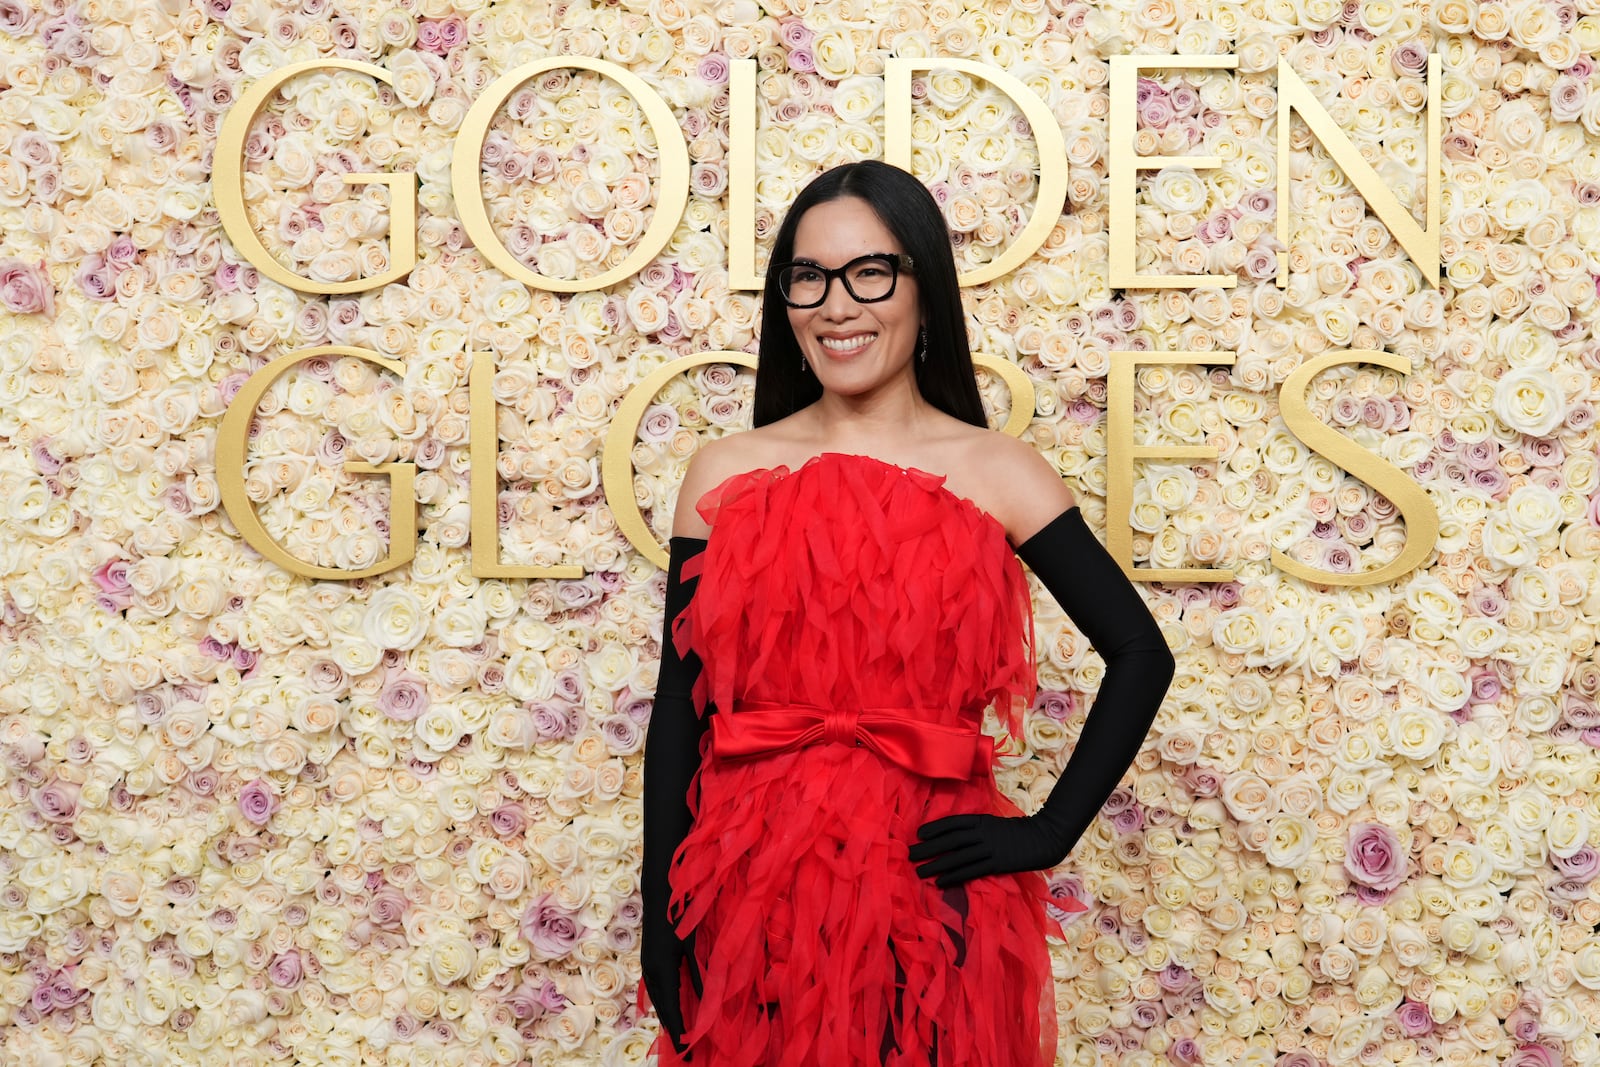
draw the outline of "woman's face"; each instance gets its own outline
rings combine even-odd
[[[803,356],[825,389],[846,394],[866,393],[903,374],[914,379],[913,362],[921,319],[916,281],[902,266],[890,298],[868,303],[856,302],[839,277],[830,280],[823,304],[810,308],[788,308],[788,319]],[[803,215],[796,227],[792,261],[805,261],[835,270],[863,255],[905,252],[866,201],[855,197],[842,197],[815,205]]]

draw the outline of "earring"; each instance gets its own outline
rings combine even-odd
[[[800,357],[802,373],[804,374],[809,370],[807,361],[804,355],[802,353]]]
[[[927,337],[925,329],[919,327],[919,341],[918,358],[925,363],[928,354],[927,343]]]

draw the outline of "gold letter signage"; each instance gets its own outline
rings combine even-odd
[[[669,105],[638,76],[612,62],[579,56],[547,57],[520,67],[496,79],[466,114],[452,159],[452,188],[462,225],[478,250],[499,270],[531,287],[570,293],[599,289],[621,282],[644,268],[666,244],[677,225],[688,199],[690,170],[687,146]],[[523,83],[547,71],[565,68],[586,69],[615,80],[640,105],[659,145],[660,182],[654,215],[637,246],[620,264],[591,278],[573,280],[549,278],[518,260],[496,236],[482,195],[480,175],[481,155],[493,116],[503,102]]]
[[[417,263],[415,174],[353,173],[342,175],[345,184],[384,184],[390,189],[391,268],[376,277],[320,282],[297,275],[273,258],[249,222],[244,185],[244,154],[250,126],[275,91],[295,76],[315,70],[348,70],[366,74],[392,85],[390,73],[376,65],[341,59],[324,59],[286,66],[253,83],[227,112],[220,130],[214,156],[213,193],[222,227],[239,252],[264,276],[295,291],[329,295],[358,293],[403,279]]]
[[[670,105],[639,76],[612,62],[581,56],[553,56],[524,64],[494,80],[467,112],[454,148],[451,183],[463,228],[490,265],[531,287],[570,294],[615,286],[642,270],[668,243],[687,204],[690,176],[688,149]],[[618,84],[641,110],[657,141],[660,161],[654,217],[628,256],[588,279],[552,279],[517,259],[496,236],[481,185],[481,155],[495,112],[522,84],[546,72],[566,68],[589,70]],[[216,150],[214,193],[225,231],[241,254],[267,277],[301,293],[360,293],[403,278],[416,263],[416,178],[407,174],[348,174],[347,183],[382,183],[390,188],[392,267],[377,277],[323,283],[301,277],[273,259],[247,217],[243,151],[251,123],[283,83],[313,70],[347,70],[391,82],[389,72],[372,64],[332,58],[285,67],[253,83],[224,119]],[[1433,54],[1428,67],[1426,224],[1420,226],[1294,71],[1279,61],[1277,122],[1277,221],[1280,243],[1290,237],[1289,129],[1297,113],[1432,284],[1440,276],[1441,60]],[[1012,243],[985,265],[958,278],[963,287],[991,281],[1021,266],[1048,238],[1067,199],[1068,165],[1063,136],[1048,106],[1019,79],[996,67],[963,58],[889,58],[885,65],[885,158],[906,170],[912,161],[912,80],[914,73],[948,69],[986,81],[1016,104],[1032,129],[1039,155],[1039,186],[1033,212]],[[224,416],[218,441],[218,476],[225,508],[247,542],[288,571],[314,578],[352,578],[384,573],[414,556],[416,512],[411,463],[345,464],[349,472],[387,474],[391,480],[389,554],[359,572],[323,567],[295,558],[267,532],[244,489],[247,428],[263,392],[295,364],[321,354],[364,359],[400,374],[403,365],[363,349],[325,345],[280,357],[253,375]],[[1365,361],[1407,373],[1408,360],[1379,351],[1323,353],[1287,377],[1280,401],[1285,424],[1309,447],[1391,499],[1407,523],[1408,537],[1397,559],[1354,575],[1315,570],[1274,549],[1275,566],[1306,581],[1330,585],[1361,585],[1392,581],[1423,563],[1438,537],[1439,517],[1426,493],[1406,474],[1315,419],[1305,397],[1313,376],[1336,365]],[[1230,287],[1232,274],[1139,275],[1135,245],[1138,172],[1176,166],[1203,169],[1220,166],[1216,156],[1141,156],[1137,147],[1137,85],[1141,70],[1235,69],[1236,59],[1226,55],[1157,57],[1128,55],[1111,57],[1109,141],[1109,283],[1116,288]],[[1162,363],[1233,365],[1233,353],[1117,351],[1108,374],[1107,544],[1129,576],[1143,580],[1206,582],[1232,579],[1228,568],[1134,568],[1130,522],[1134,462],[1145,459],[1205,460],[1218,458],[1210,446],[1145,446],[1132,439],[1136,367]],[[523,566],[499,562],[497,438],[490,355],[470,355],[472,573],[478,577],[578,577],[583,571],[574,565]],[[754,367],[754,356],[720,350],[683,356],[658,367],[629,391],[612,419],[603,456],[603,489],[624,535],[639,552],[663,567],[667,557],[634,501],[631,455],[640,417],[668,379],[692,367],[714,362]],[[729,286],[735,289],[760,289],[755,263],[757,63],[738,59],[729,65]],[[1019,367],[975,352],[974,363],[1001,375],[1011,391],[1012,407],[1005,431],[1019,435],[1034,414],[1033,383]],[[1287,282],[1287,257],[1280,255],[1278,284]]]
[[[415,464],[406,463],[371,464],[347,460],[343,469],[351,473],[388,475],[390,479],[389,525],[391,542],[387,556],[368,567],[354,571],[317,565],[297,558],[269,534],[245,489],[245,465],[249,426],[262,396],[273,383],[299,363],[319,356],[348,357],[372,362],[400,376],[404,371],[403,364],[370,351],[349,346],[333,345],[310,348],[282,356],[253,373],[223,415],[216,444],[217,476],[223,507],[245,541],[268,559],[292,573],[316,579],[356,579],[384,573],[408,563],[414,557],[417,521],[414,493]]]

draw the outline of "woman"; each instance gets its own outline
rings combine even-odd
[[[674,518],[660,677],[645,751],[644,982],[664,1029],[660,1061],[716,1065],[1050,1065],[1056,1022],[1041,874],[1064,859],[1133,759],[1172,676],[1173,660],[1135,589],[1088,529],[1057,473],[1031,446],[986,428],[967,343],[948,232],[933,197],[907,173],[875,161],[831,169],[801,192],[776,237],[766,283],[753,430],[708,443],[690,461]],[[1020,555],[1108,662],[1103,685],[1070,762],[1040,812],[1026,817],[995,789],[991,745],[978,726],[991,704],[1014,736],[1035,693],[1031,600]]]

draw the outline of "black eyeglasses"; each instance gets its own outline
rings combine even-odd
[[[825,301],[830,284],[834,278],[840,279],[850,297],[859,303],[870,303],[885,300],[893,295],[900,270],[913,271],[913,258],[906,254],[879,253],[860,256],[836,269],[829,269],[805,260],[781,263],[768,268],[775,272],[779,291],[786,304],[793,308],[810,308],[819,306]]]

